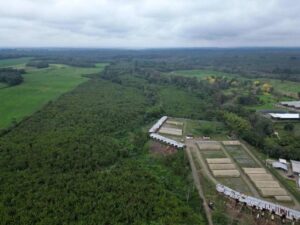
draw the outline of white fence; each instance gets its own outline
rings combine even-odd
[[[264,209],[273,212],[277,215],[281,216],[285,215],[288,219],[292,220],[294,219],[299,220],[300,218],[300,211],[294,210],[280,205],[265,201],[260,199],[245,195],[230,188],[220,184],[217,184],[216,187],[217,191],[224,194],[225,195],[231,197],[231,198],[239,200],[239,202],[245,203],[249,206],[254,206],[259,209]]]

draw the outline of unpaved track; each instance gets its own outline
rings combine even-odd
[[[192,171],[193,178],[200,197],[202,198],[203,202],[204,209],[206,213],[206,215],[208,222],[209,225],[213,225],[211,211],[210,213],[210,208],[209,208],[206,200],[204,194],[199,177],[198,178],[198,173],[195,165],[193,159],[191,151],[192,148],[193,150],[193,146],[187,145],[186,150],[185,150],[187,154],[190,164]]]

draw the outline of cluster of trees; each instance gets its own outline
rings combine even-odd
[[[148,85],[147,80],[137,77],[124,75],[121,80],[122,84],[93,77],[90,81],[81,85],[71,92],[62,96],[56,101],[49,104],[29,118],[7,132],[3,133],[0,139],[0,191],[0,212],[1,222],[7,224],[138,224],[206,224],[205,217],[201,208],[201,203],[189,174],[188,162],[182,151],[173,156],[157,159],[150,156],[145,145],[148,139],[146,133],[141,131],[141,127],[157,119],[158,114],[149,115],[152,105],[147,96],[151,96],[151,90],[141,87]],[[165,111],[164,105],[162,100],[161,108]],[[173,110],[174,116],[179,111]]]
[[[4,68],[0,68],[0,82],[5,83],[10,86],[12,86],[20,84],[23,82],[23,78],[22,74],[26,73],[24,72],[26,71],[22,69]]]
[[[48,62],[44,61],[31,61],[27,63],[26,66],[40,68],[45,68],[49,67],[49,66]]]

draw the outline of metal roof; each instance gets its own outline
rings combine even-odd
[[[296,107],[296,108],[300,107],[300,101],[283,101],[285,102],[280,102],[280,104],[285,105],[292,107]]]
[[[300,161],[297,161],[291,160],[292,167],[292,171],[295,173],[296,173],[300,174]]]
[[[286,164],[285,163],[277,162],[273,162],[272,165],[273,167],[278,169],[282,169],[286,171],[288,171],[288,168]]]
[[[186,145],[180,142],[178,142],[169,138],[163,136],[155,133],[151,133],[153,134],[150,134],[150,137],[163,142],[170,145],[180,148],[186,147],[184,146]]]
[[[240,202],[245,203],[249,206],[255,206],[259,209],[265,209],[269,211],[270,212],[276,212],[274,213],[280,216],[284,213],[288,219],[300,219],[300,211],[288,208],[284,206],[263,200],[243,194],[223,185],[217,183],[216,187],[217,191],[221,193],[234,199],[238,199]]]
[[[149,133],[153,133],[157,131],[167,119],[168,117],[166,116],[164,116],[161,118],[149,129]]]
[[[269,113],[269,114],[272,118],[287,119],[300,119],[299,113]]]

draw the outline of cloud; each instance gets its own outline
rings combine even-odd
[[[29,47],[50,46],[57,47],[131,47],[135,48],[144,47],[206,47],[211,46],[224,47],[247,46],[300,46],[300,32],[298,28],[300,24],[300,2],[289,0],[270,0],[266,1],[256,0],[247,1],[233,0],[204,0],[200,1],[188,0],[51,0],[12,0],[6,1],[0,0],[0,47],[24,46]]]

